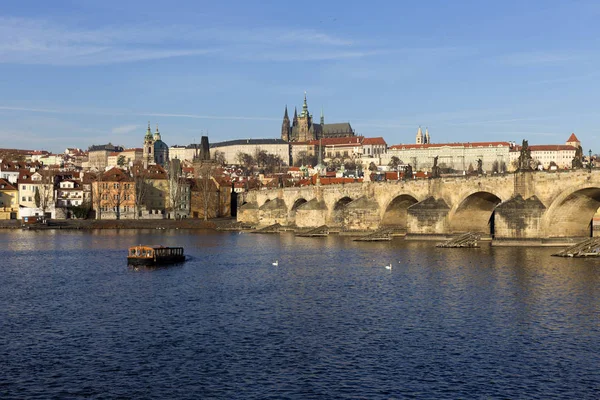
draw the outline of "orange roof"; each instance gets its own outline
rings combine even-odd
[[[18,190],[18,189],[5,179],[0,178],[0,189],[5,190]]]
[[[567,142],[567,143],[570,142],[579,142],[579,140],[575,135],[573,132],[568,139]]]
[[[376,137],[374,138],[364,138],[363,142],[363,145],[386,145],[386,143],[383,137]]]
[[[349,137],[329,138],[323,138],[319,140],[313,140],[309,141],[309,145],[318,145],[320,144],[324,146],[336,145],[353,144],[360,144],[364,138],[363,136],[357,136],[353,137]]]
[[[447,143],[425,144],[403,144],[390,146],[390,149],[426,149],[430,148],[451,147],[467,147],[465,148],[474,147],[510,147],[510,142],[467,142],[465,143]]]

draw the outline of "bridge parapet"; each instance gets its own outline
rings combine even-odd
[[[437,179],[381,182],[370,182],[334,185],[285,188],[246,192],[240,199],[238,220],[264,226],[278,223],[306,228],[324,225],[341,227],[349,229],[376,229],[382,226],[393,226],[414,234],[425,233],[447,234],[470,231],[495,234],[499,237],[514,238],[526,238],[555,236],[557,229],[563,229],[566,235],[579,235],[589,227],[589,222],[600,205],[600,171],[589,172],[580,170],[560,173],[534,172],[474,177],[446,177]]]

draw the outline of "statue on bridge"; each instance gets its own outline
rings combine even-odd
[[[440,156],[435,156],[433,159],[433,164],[431,178],[439,178],[441,174],[441,170],[439,166],[438,165],[438,157]]]
[[[477,161],[477,173],[478,175],[482,175],[483,174],[482,161],[483,160],[479,159]]]
[[[523,140],[518,160],[517,171],[532,171],[532,165],[533,159],[531,155],[531,150],[529,149],[528,140]]]
[[[413,178],[413,170],[411,165],[409,164],[407,164],[404,174],[404,178],[408,180]]]

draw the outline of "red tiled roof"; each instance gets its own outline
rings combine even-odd
[[[386,143],[383,137],[376,137],[374,138],[364,138],[363,142],[363,145],[386,145]]]
[[[321,144],[323,146],[335,145],[339,145],[360,144],[364,138],[363,136],[357,136],[353,137],[349,137],[329,138],[323,138],[319,140],[313,140],[309,141],[309,145],[317,145]]]
[[[568,145],[530,145],[529,147],[530,151],[534,152],[539,151],[576,151],[575,147]],[[521,150],[522,146],[518,145],[516,145],[509,151],[514,152],[518,152]]]
[[[446,143],[424,144],[404,144],[394,145],[390,146],[390,149],[426,149],[430,148],[451,147],[463,147],[467,148],[474,147],[510,147],[510,142],[468,142],[466,143]]]
[[[18,190],[18,189],[5,179],[0,178],[0,189],[3,190]]]
[[[567,142],[567,143],[570,142],[579,142],[579,140],[575,135],[573,132],[568,139]]]

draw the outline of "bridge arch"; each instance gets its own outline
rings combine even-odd
[[[340,198],[334,203],[330,218],[330,223],[338,226],[343,225],[346,205],[353,201],[351,197],[346,195],[346,196]]]
[[[587,237],[592,236],[592,220],[594,215],[600,207],[600,186],[588,184],[584,184],[565,191],[553,201],[545,214],[545,218],[542,222],[543,231],[546,237]]]
[[[291,212],[295,212],[297,208],[304,204],[308,202],[305,198],[301,197],[294,201],[291,210]]]
[[[469,193],[464,196],[460,202],[454,206],[450,213],[449,218],[450,228],[452,232],[476,232],[494,235],[494,220],[493,215],[495,207],[503,201],[499,196],[490,191],[482,190],[477,190]]]
[[[381,226],[394,226],[402,229],[406,229],[407,223],[407,208],[418,202],[417,198],[409,194],[400,194],[393,198],[385,207],[381,222]]]

